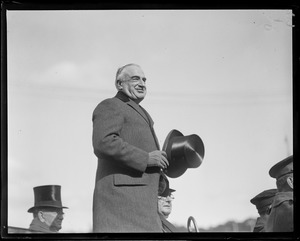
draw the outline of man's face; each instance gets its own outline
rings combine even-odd
[[[146,85],[146,79],[144,74],[140,67],[136,66],[129,66],[123,70],[124,74],[124,77],[122,82],[121,85],[122,86],[121,91],[127,95],[130,98],[137,103],[141,102],[145,97],[147,92]]]
[[[165,216],[167,218],[170,214],[172,210],[172,202],[173,198],[172,196],[162,197],[159,196],[158,199],[158,212]]]
[[[59,231],[62,227],[63,216],[64,214],[62,209],[60,208],[50,208],[42,211],[43,217],[45,221],[45,223],[50,227],[48,228],[52,231]]]

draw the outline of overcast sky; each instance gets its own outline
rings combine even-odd
[[[141,104],[150,114],[154,120],[154,126],[161,148],[169,131],[175,128],[185,135],[198,134],[205,144],[205,155],[202,165],[195,169],[188,169],[184,175],[170,180],[171,188],[176,189],[173,210],[168,220],[175,224],[186,226],[188,217],[193,215],[199,227],[208,228],[230,220],[241,221],[259,215],[249,200],[262,191],[275,187],[275,180],[268,175],[268,171],[275,163],[292,154],[292,10],[145,10],[71,11],[8,11],[7,17],[8,59],[8,225],[28,228],[33,216],[26,211],[34,205],[33,186],[57,184],[62,186],[62,202],[67,208],[61,232],[90,232],[92,228],[92,200],[97,162],[92,147],[92,112],[99,102],[116,94],[114,79],[117,68],[128,63],[135,63],[141,66],[147,78],[148,95]]]

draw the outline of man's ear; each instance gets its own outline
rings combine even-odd
[[[117,88],[118,90],[122,90],[123,86],[122,85],[122,81],[121,80],[117,80]]]
[[[288,177],[287,180],[287,182],[291,189],[293,189],[293,177]]]
[[[43,212],[42,211],[38,211],[37,215],[38,217],[41,222],[45,222],[45,220],[43,216]]]

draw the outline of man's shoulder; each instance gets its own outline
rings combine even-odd
[[[121,102],[118,98],[114,97],[110,97],[112,98],[108,98],[103,100],[97,105],[95,109],[103,107],[115,105],[119,105],[122,101]]]
[[[272,207],[277,208],[275,207],[282,206],[282,204],[287,204],[288,202],[288,206],[289,205],[293,204],[293,193],[291,192],[281,192],[277,193],[273,201]]]
[[[116,97],[111,97],[113,98],[109,98],[105,99],[98,104],[95,108],[93,112],[93,116],[100,114],[103,115],[103,114],[119,112],[124,109],[124,105],[127,105]]]

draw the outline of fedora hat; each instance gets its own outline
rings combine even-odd
[[[158,196],[161,196],[166,197],[170,195],[171,195],[172,192],[177,191],[175,190],[170,188],[169,185],[169,181],[165,174],[162,172],[161,171],[159,182]]]
[[[36,208],[43,207],[47,207],[64,208],[68,208],[63,206],[62,207],[61,196],[61,186],[57,185],[47,185],[43,186],[38,186],[33,188],[34,192],[34,206],[29,209],[28,212],[33,212]]]
[[[166,152],[168,161],[169,161],[169,165],[166,170],[164,170],[167,176],[172,178],[176,178],[180,176],[185,173],[188,168],[196,168],[200,166],[203,160],[205,151],[203,142],[199,136],[195,134],[185,136],[177,130],[173,129],[169,133],[166,138],[162,150]]]

